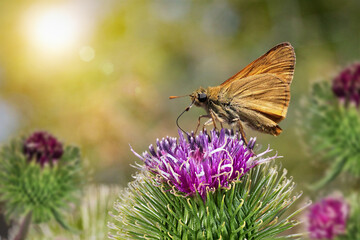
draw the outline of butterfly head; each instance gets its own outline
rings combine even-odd
[[[207,90],[201,87],[200,87],[191,94],[190,95],[191,100],[194,104],[194,105],[199,107],[203,107],[207,104],[208,98]]]

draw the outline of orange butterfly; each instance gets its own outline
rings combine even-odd
[[[289,104],[290,98],[290,85],[293,78],[295,63],[295,53],[293,48],[290,43],[281,43],[271,49],[266,53],[251,63],[242,70],[218,86],[205,88],[199,88],[189,95],[193,103],[178,117],[177,121],[182,114],[190,109],[193,104],[206,110],[207,114],[199,116],[196,132],[197,132],[201,118],[210,118],[203,126],[213,123],[216,129],[216,122],[219,122],[221,126],[225,123],[238,126],[243,139],[247,145],[247,142],[243,128],[243,123],[255,130],[277,136],[283,131],[279,126],[278,123],[285,118]],[[177,98],[177,96],[171,96],[170,99]]]

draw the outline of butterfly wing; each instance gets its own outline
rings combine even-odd
[[[225,81],[220,85],[223,86],[231,83],[234,81],[250,76],[266,73],[272,74],[279,78],[284,80],[288,84],[290,84],[293,78],[295,62],[295,53],[293,48],[290,43],[285,42],[277,45],[271,49],[266,53],[251,63],[239,72]]]
[[[223,87],[219,95],[219,101],[223,103],[223,106],[227,106],[228,111],[234,111],[241,121],[247,122],[248,125],[256,130],[276,135],[280,134],[281,128],[276,124],[286,117],[290,99],[290,86],[288,82],[274,74],[270,73],[264,73],[246,77],[235,81],[234,81]]]

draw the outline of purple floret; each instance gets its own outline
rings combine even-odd
[[[47,163],[53,163],[59,159],[60,159],[63,154],[63,146],[55,137],[48,133],[43,131],[35,132],[26,139],[23,146],[23,151],[27,159],[30,161],[34,159],[37,162],[42,166]]]
[[[334,93],[342,102],[349,103],[353,103],[358,107],[360,103],[360,63],[355,63],[347,67],[333,80],[333,84],[332,89]]]
[[[186,139],[183,134],[179,131],[179,138],[163,138],[161,141],[157,140],[156,149],[151,144],[148,152],[144,152],[141,156],[132,150],[146,165],[141,167],[155,174],[157,180],[162,183],[166,183],[172,187],[172,192],[186,196],[194,196],[197,191],[204,200],[208,191],[213,192],[219,188],[228,188],[233,181],[237,181],[252,168],[259,164],[276,158],[277,156],[262,158],[263,155],[271,151],[269,147],[265,152],[255,155],[251,149],[255,146],[255,138],[250,139],[248,148],[241,139],[238,133],[235,134],[227,129],[223,129],[219,132],[213,129],[209,135],[205,132],[195,136],[188,136]]]

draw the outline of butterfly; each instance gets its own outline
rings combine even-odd
[[[244,125],[260,132],[270,134],[276,136],[283,132],[278,123],[286,117],[290,99],[290,85],[293,78],[296,58],[294,49],[290,43],[286,42],[277,45],[260,57],[252,62],[243,69],[228,79],[218,86],[205,88],[200,87],[192,93],[185,96],[190,96],[192,103],[184,112],[179,115],[177,122],[181,115],[190,109],[193,105],[204,108],[207,114],[199,116],[196,131],[198,130],[201,118],[210,118],[203,126],[213,124],[216,129],[218,122],[223,128],[223,123],[238,127],[242,137],[246,144],[247,142],[244,130]],[[170,99],[178,98],[180,96],[171,96]]]

